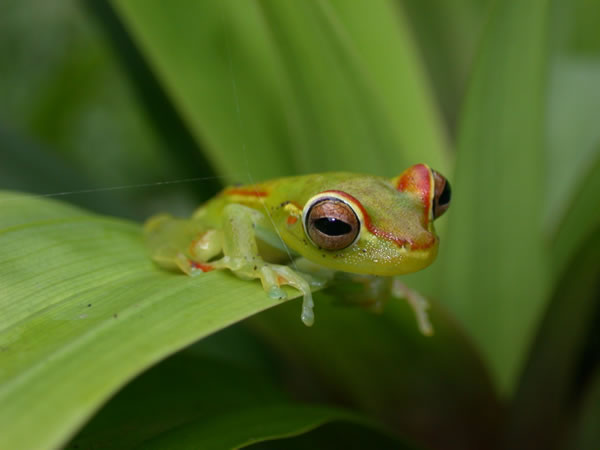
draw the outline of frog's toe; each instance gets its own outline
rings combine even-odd
[[[307,326],[311,327],[314,323],[314,314],[312,302],[312,296],[310,296],[310,305],[308,305],[306,301],[306,297],[305,295],[305,300],[303,303],[301,317],[302,322]]]
[[[196,276],[210,271],[215,270],[215,267],[209,263],[193,261],[192,260],[188,260],[188,264],[190,265],[190,270],[189,275]]]
[[[329,281],[324,279],[312,278],[309,281],[311,288],[316,288],[320,289],[326,287],[329,283]]]
[[[279,285],[284,284],[279,278],[278,275],[271,265],[265,263],[258,271],[258,276],[260,279],[263,286],[264,290],[268,293],[269,297],[276,299],[284,299],[288,297]]]
[[[313,303],[311,289],[311,284],[304,276],[299,274],[287,266],[264,263],[266,264],[257,270],[258,274],[263,286],[269,297],[280,300],[284,300],[289,297],[281,287],[283,285],[289,285],[300,291],[304,295],[301,319],[307,326],[311,326],[314,322]]]
[[[159,266],[165,269],[177,271],[178,269],[189,275],[193,275],[194,270],[195,270],[190,261],[183,253],[179,252],[175,249],[169,247],[165,247],[157,250],[152,256],[152,260]]]
[[[283,300],[287,299],[287,295],[283,289],[282,289],[278,286],[272,286],[267,291],[270,298],[276,299],[279,300]]]
[[[304,277],[305,276],[299,274],[287,266],[273,266],[274,271],[277,273],[277,280],[279,284],[287,284],[297,289],[303,293],[303,298],[301,318],[304,324],[308,326],[312,326],[314,322],[314,313],[313,311],[314,303],[312,298],[311,285]]]
[[[192,260],[182,253],[179,253],[171,259],[171,262],[183,272],[190,276],[197,276],[215,269],[210,263]]]

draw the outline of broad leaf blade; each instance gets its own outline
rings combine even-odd
[[[553,253],[552,262],[555,276],[559,276],[573,255],[581,246],[580,239],[596,226],[598,219],[597,208],[589,207],[595,200],[593,192],[598,189],[595,178],[600,172],[600,131],[595,120],[600,114],[600,91],[596,88],[600,82],[600,43],[596,31],[597,20],[600,16],[600,3],[586,0],[575,0],[571,2],[552,2],[553,47],[554,53],[551,63],[547,127],[547,143],[548,171],[546,180],[545,211],[545,232]]]
[[[454,128],[472,64],[476,47],[491,0],[455,0],[451,2],[444,0],[430,0],[426,2],[419,0],[402,0],[397,3],[405,10],[427,67],[428,77],[432,80],[438,102],[449,124],[450,131],[454,136]]]
[[[359,415],[342,410],[328,407],[288,404],[268,406],[259,406],[233,411],[229,414],[218,415],[208,420],[193,422],[158,437],[142,445],[142,449],[162,449],[167,448],[190,449],[205,448],[219,450],[245,448],[257,443],[294,437],[331,423],[340,422],[359,428],[365,428],[372,433],[378,429],[372,423]],[[397,440],[385,435],[378,435],[375,439],[371,438],[370,444],[378,448],[401,449],[410,448]],[[346,448],[353,443],[348,436],[336,435],[335,445],[339,448]],[[285,445],[285,441],[278,443]]]
[[[60,445],[116,390],[135,375],[164,357],[198,339],[277,303],[266,296],[259,283],[243,282],[225,272],[212,272],[196,279],[158,270],[149,259],[138,226],[128,222],[96,216],[50,201],[4,193],[0,199],[3,213],[0,219],[0,308],[3,312],[0,318],[0,409],[0,448],[46,448]]]
[[[314,84],[311,90],[321,96],[337,84],[336,64],[342,66],[345,76],[352,84],[345,95],[353,97],[360,108],[359,119],[367,123],[371,122],[373,136],[364,144],[357,140],[348,145],[339,145],[342,135],[337,140],[337,157],[356,161],[349,168],[356,171],[366,171],[370,163],[365,161],[365,154],[381,154],[386,165],[376,172],[385,175],[394,175],[402,170],[402,165],[424,162],[444,172],[449,170],[450,160],[446,131],[412,36],[412,30],[401,8],[394,1],[380,0],[369,2],[348,2],[337,0],[313,2],[318,6],[319,18],[326,23],[325,38],[333,45],[330,54],[324,54],[322,64],[333,63],[329,86]],[[377,145],[379,139],[389,135],[389,145]],[[325,45],[316,43],[313,50],[323,52]],[[346,117],[339,121],[345,120],[348,128],[352,126],[351,117]],[[305,33],[298,33],[294,39],[306,39]],[[293,73],[301,74],[302,67],[297,67]],[[336,165],[347,165],[345,161],[338,161]],[[332,121],[325,115],[323,121]],[[338,118],[343,110],[337,112]]]
[[[569,448],[580,450],[596,450],[600,441],[600,427],[597,426],[600,421],[600,372],[597,370],[587,386],[582,397],[582,406],[580,410],[578,419],[571,434],[570,444]]]
[[[596,88],[600,82],[600,52],[594,57],[583,57],[579,55],[560,55],[554,59],[550,80],[549,113],[547,131],[548,174],[546,184],[545,231],[552,241],[558,230],[562,220],[569,220],[568,214],[570,206],[589,170],[600,157],[600,130],[597,125],[596,117],[600,116],[600,91]],[[572,250],[576,251],[578,247],[576,244]]]
[[[126,386],[104,406],[66,448],[101,448],[105,449],[136,448],[143,443],[142,448],[231,448],[271,439],[281,439],[307,432],[319,426],[318,441],[312,432],[305,438],[317,442],[329,442],[330,446],[318,445],[317,448],[331,448],[331,443],[352,442],[358,438],[365,444],[378,442],[377,448],[404,448],[401,443],[372,421],[359,414],[336,408],[298,403],[289,399],[282,389],[282,384],[265,347],[241,324],[222,331],[167,359],[144,373]],[[335,431],[343,427],[343,437]]]
[[[156,71],[195,135],[220,171],[236,181],[280,176],[300,171],[349,170],[394,175],[411,162],[425,161],[444,171],[448,165],[445,133],[405,23],[390,1],[345,4],[339,8],[326,2],[300,2],[293,4],[266,0],[259,2],[211,1],[202,3],[188,2],[176,9],[155,1],[114,2],[116,8]],[[374,35],[362,25],[365,14],[379,24]]]
[[[113,1],[115,8],[145,55],[196,139],[207,152],[218,173],[225,175],[230,182],[248,182],[249,178],[276,177],[290,172],[291,160],[287,150],[285,110],[280,107],[281,92],[278,69],[272,59],[272,50],[257,5],[253,2],[210,1],[204,2],[184,1],[176,7],[160,1]]]
[[[553,236],[551,244],[552,260],[552,268],[555,276],[559,276],[578,249],[587,241],[593,237],[593,233],[600,229],[600,209],[590,206],[596,204],[600,190],[600,155],[594,165],[590,166],[580,174],[576,194],[572,197],[570,206],[565,213],[558,229]]]
[[[202,347],[212,336],[195,345],[193,349],[180,352],[153,367],[128,384],[106,404],[68,445],[69,449],[93,448],[114,449],[131,448],[191,422],[204,422],[258,405],[265,406],[286,404],[289,400],[272,376],[268,376],[263,372],[215,355],[198,354],[197,347]],[[218,339],[222,332],[213,336]]]
[[[545,304],[546,296],[546,275],[541,216],[544,170],[542,145],[543,133],[548,2],[543,0],[527,2],[510,0],[496,2],[486,27],[471,81],[460,127],[456,176],[454,182],[453,204],[449,214],[449,232],[445,237],[445,247],[441,253],[442,264],[437,265],[440,280],[438,294],[456,314],[481,348],[502,392],[508,394],[513,390],[515,380]]]
[[[572,419],[572,406],[577,401],[572,397],[580,388],[581,380],[578,373],[582,366],[582,359],[587,341],[595,334],[595,321],[600,305],[600,266],[597,262],[600,258],[600,228],[596,228],[581,247],[578,252],[571,257],[570,263],[562,275],[548,308],[521,379],[512,407],[512,412],[507,434],[507,448],[522,447],[532,449],[543,449],[551,447],[554,442],[558,441],[564,431],[562,427]]]
[[[343,296],[330,297],[320,292],[315,298],[316,323],[308,333],[294,321],[295,311],[287,305],[273,309],[248,321],[280,355],[289,365],[286,384],[293,387],[302,398],[342,399],[344,405],[352,405],[385,423],[399,435],[432,448],[458,449],[471,448],[489,448],[497,437],[500,420],[500,406],[489,376],[471,345],[456,327],[456,323],[435,305],[430,312],[435,332],[434,336],[426,337],[419,333],[413,312],[403,300],[391,299],[381,314],[375,314],[355,305],[344,303]]]

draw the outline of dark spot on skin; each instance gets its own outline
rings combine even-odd
[[[257,266],[255,265],[253,268],[254,272],[255,271],[257,270]]]
[[[115,318],[119,317],[118,316],[118,314],[116,313],[112,316]]]
[[[91,307],[92,305],[93,304],[88,304],[87,307]]]

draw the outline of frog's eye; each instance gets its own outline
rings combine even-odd
[[[357,239],[360,229],[360,221],[355,211],[349,204],[338,198],[332,197],[322,197],[314,200],[305,208],[304,219],[305,232],[313,243],[322,249],[331,250],[341,250],[351,245]]]
[[[433,210],[433,218],[435,219],[439,217],[449,208],[451,199],[451,188],[450,184],[446,179],[446,178],[434,170],[432,170],[435,185],[434,187]]]

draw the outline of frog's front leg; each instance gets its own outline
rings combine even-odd
[[[223,211],[223,258],[210,262],[210,266],[216,269],[227,268],[239,277],[245,279],[252,279],[259,278],[265,290],[271,298],[284,299],[288,297],[280,287],[280,285],[289,285],[301,291],[304,295],[301,319],[308,327],[314,323],[313,301],[309,282],[288,266],[269,263],[263,260],[258,251],[255,232],[255,227],[264,224],[266,219],[262,212],[237,204],[228,204]]]
[[[429,336],[433,335],[433,329],[426,310],[429,309],[429,304],[426,299],[414,290],[409,288],[402,282],[398,278],[394,278],[392,284],[392,295],[397,298],[405,299],[414,311],[420,331],[425,335]]]

